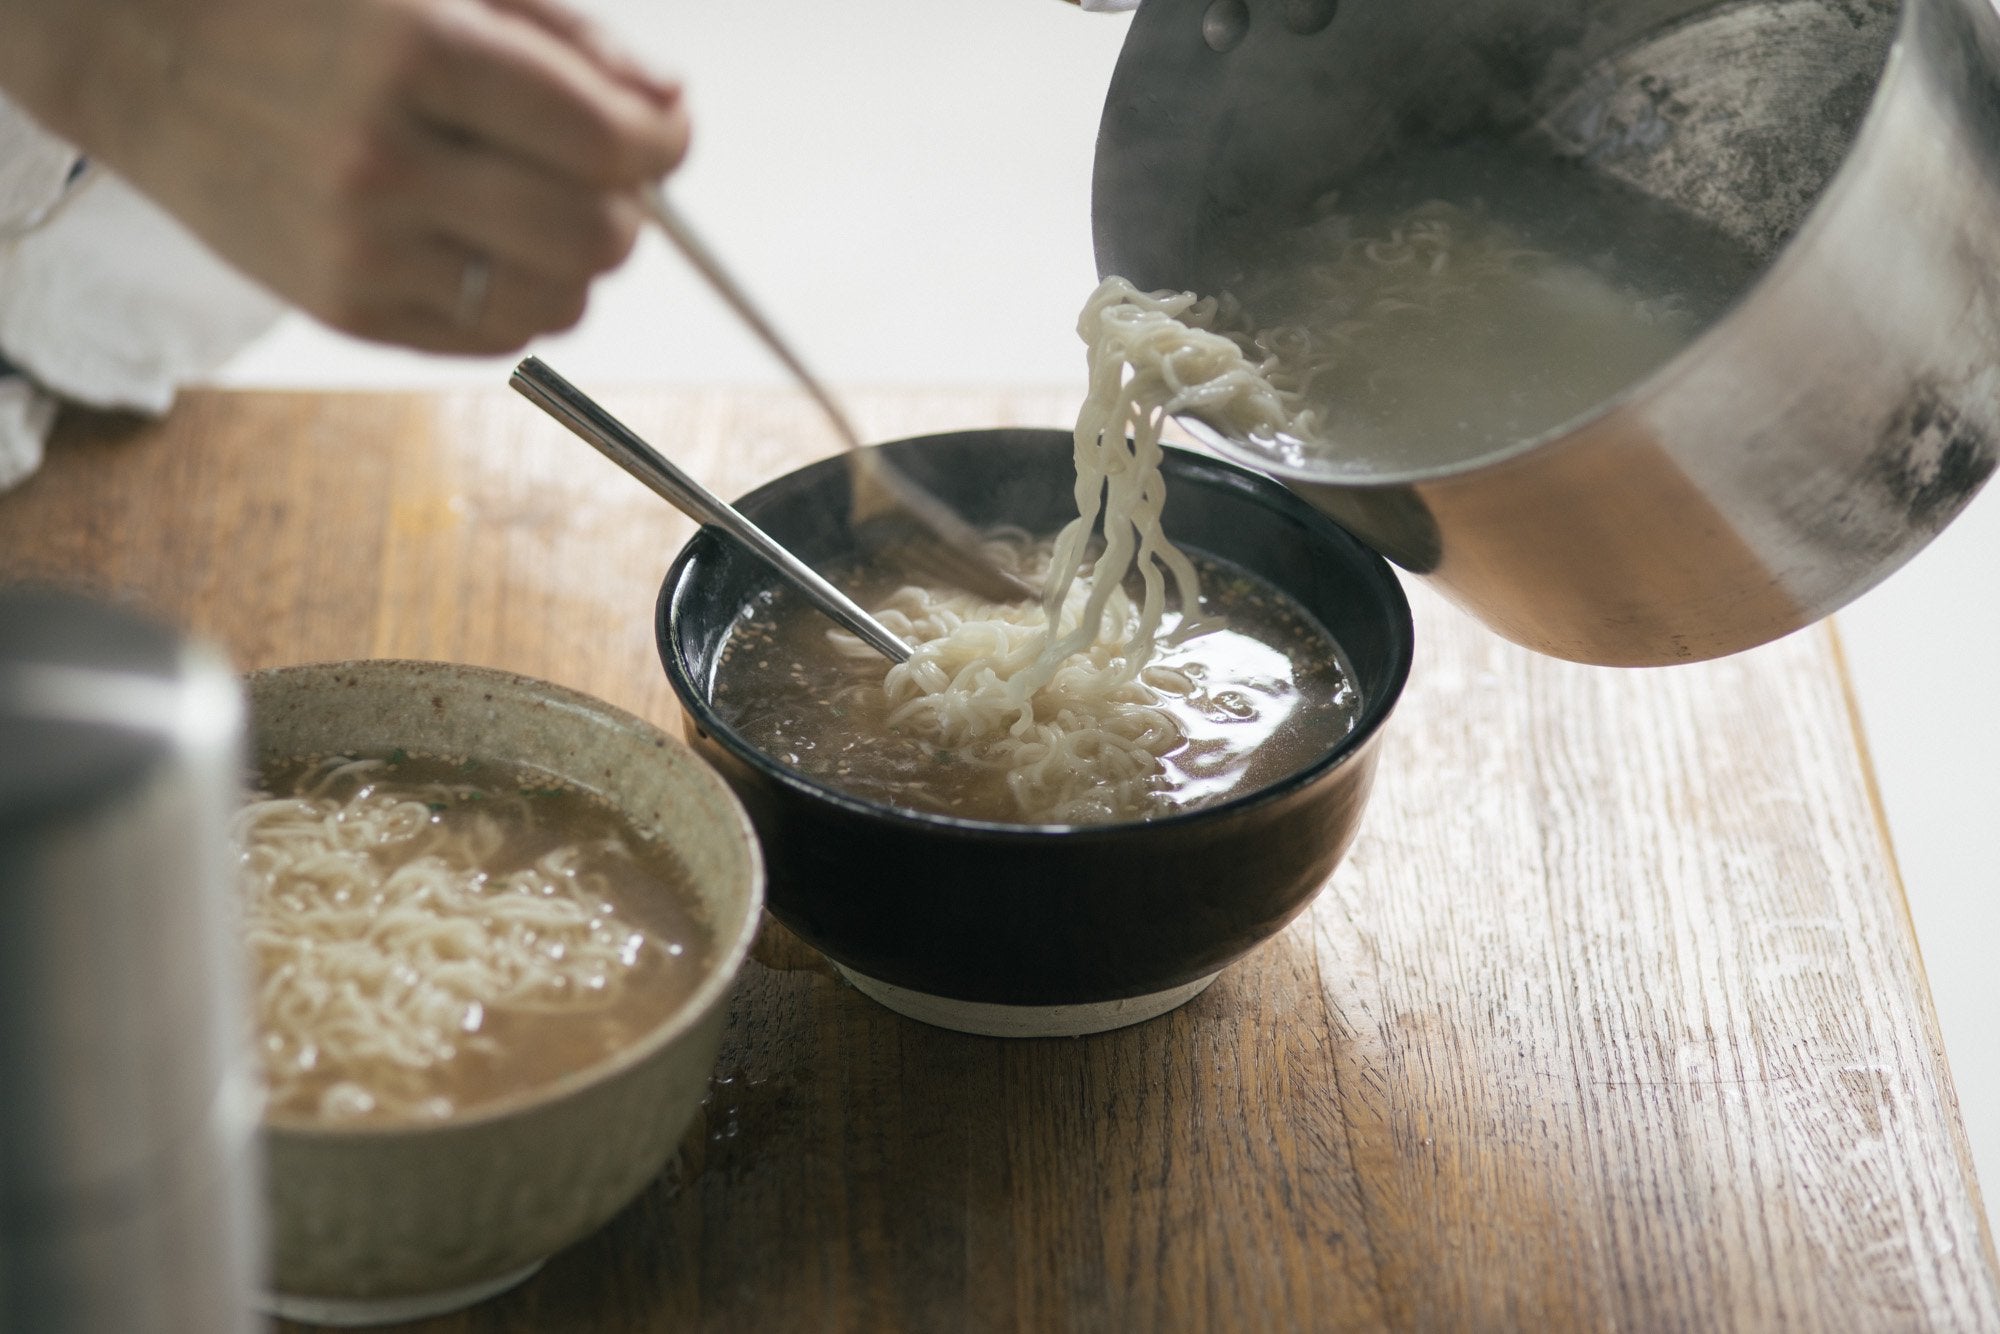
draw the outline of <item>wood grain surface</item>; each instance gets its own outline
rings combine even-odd
[[[873,1006],[772,923],[740,983],[705,1119],[670,1172],[610,1225],[504,1298],[409,1329],[448,1332],[739,1330],[2000,1330],[2000,1285],[1917,952],[1848,708],[1836,644],[1823,628],[1721,663],[1638,673],[1571,667],[1511,648],[1414,587],[1420,649],[1359,842],[1309,912],[1180,1012],[1093,1039],[1008,1042],[935,1031]],[[443,396],[192,393],[158,425],[85,417],[64,424],[45,471],[0,501],[0,577],[49,577],[139,603],[219,641],[243,667],[361,656],[419,656],[488,664],[559,680],[671,726],[676,718],[649,629],[658,579],[691,526],[510,393]],[[832,448],[793,394],[607,392],[603,401],[720,492],[734,494]],[[862,425],[879,438],[966,426],[1063,423],[1074,405],[1057,393],[856,395]]]

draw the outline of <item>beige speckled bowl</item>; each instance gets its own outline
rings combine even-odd
[[[634,1046],[554,1083],[434,1126],[337,1126],[275,1120],[266,1124],[268,1192],[273,1249],[271,1310],[284,1316],[323,1323],[361,1324],[413,1318],[469,1304],[524,1279],[544,1258],[600,1226],[659,1173],[698,1110],[716,1056],[728,992],[756,931],[763,897],[763,864],[747,818],[724,783],[687,749],[655,727],[589,697],[532,678],[452,664],[382,660],[304,666],[253,673],[248,679],[257,759],[364,750],[467,754],[534,765],[603,795],[641,828],[656,830],[687,866],[718,943],[710,972],[686,1003]]]

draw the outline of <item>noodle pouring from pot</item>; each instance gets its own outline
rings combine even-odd
[[[1167,416],[1194,410],[1251,431],[1273,432],[1291,420],[1291,410],[1231,338],[1196,327],[1213,317],[1216,303],[1186,293],[1149,295],[1116,277],[1105,280],[1084,308],[1078,328],[1089,349],[1089,392],[1075,428],[1076,515],[1049,544],[1035,545],[1018,534],[996,536],[989,550],[995,562],[1043,586],[1040,605],[1009,608],[955,590],[905,586],[875,614],[916,648],[911,660],[890,669],[884,682],[894,728],[916,730],[960,761],[1003,771],[1021,819],[1038,823],[1081,823],[1165,813],[1157,801],[1162,758],[1185,741],[1185,732],[1161,700],[1196,688],[1186,673],[1150,667],[1163,644],[1186,642],[1212,627],[1200,617],[1201,587],[1193,562],[1162,533],[1161,431]],[[865,645],[835,631],[843,653],[867,655]],[[1091,540],[1101,528],[1103,549],[1092,559]],[[1178,608],[1170,626],[1169,591]]]

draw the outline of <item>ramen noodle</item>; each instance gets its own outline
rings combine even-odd
[[[258,1047],[271,1114],[333,1120],[439,1118],[539,1085],[619,1050],[661,1021],[692,990],[709,933],[691,911],[686,874],[671,854],[641,838],[597,798],[530,769],[406,756],[385,757],[335,757],[276,766],[237,822],[246,935],[253,966]]]
[[[1331,639],[1293,604],[1271,622],[1296,627],[1286,652],[1205,612],[1197,563],[1164,536],[1161,431],[1167,416],[1197,408],[1251,430],[1287,420],[1285,407],[1236,342],[1197,327],[1215,308],[1189,294],[1147,294],[1114,277],[1092,294],[1078,325],[1089,350],[1090,389],[1074,431],[1076,517],[1047,543],[1004,533],[988,545],[992,560],[1041,584],[1040,603],[1008,607],[878,570],[870,573],[875,614],[915,648],[911,659],[882,673],[874,652],[840,631],[824,637],[846,667],[827,669],[827,654],[786,635],[780,652],[759,655],[754,644],[776,642],[778,621],[751,617],[730,647],[752,644],[742,662],[800,663],[791,691],[747,664],[718,674],[716,706],[739,717],[754,743],[833,782],[901,804],[986,820],[1066,824],[1155,817],[1229,796],[1254,769],[1247,755],[1285,720],[1314,715],[1327,726],[1289,728],[1325,753],[1351,723],[1351,690]],[[1251,600],[1277,607],[1282,595],[1263,585]],[[1224,738],[1201,735],[1218,718],[1232,720]],[[837,750],[846,767],[824,770],[817,760]],[[1249,575],[1230,570],[1231,587],[1249,587]],[[836,707],[848,722],[826,721]],[[912,781],[912,766],[932,782]]]

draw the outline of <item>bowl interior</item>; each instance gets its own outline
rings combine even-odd
[[[1170,448],[1163,469],[1168,490],[1162,521],[1171,540],[1244,568],[1293,597],[1325,626],[1346,653],[1362,693],[1363,707],[1353,730],[1340,744],[1300,773],[1259,792],[1141,825],[1088,826],[1092,833],[1198,819],[1291,786],[1332,765],[1371,736],[1392,709],[1410,669],[1412,634],[1408,602],[1387,564],[1316,510],[1267,477],[1210,457]],[[680,699],[699,727],[742,759],[784,782],[813,790],[832,802],[874,809],[884,819],[1018,831],[1058,827],[995,824],[904,812],[839,793],[777,764],[735,733],[709,705],[717,663],[737,614],[774,579],[762,562],[714,530],[705,529],[684,549],[663,585],[657,626],[662,657]],[[972,430],[879,445],[900,469],[979,526],[1015,525],[1049,534],[1075,515],[1073,447],[1069,432],[1043,429]],[[737,506],[776,539],[819,568],[829,568],[855,555],[855,538],[847,521],[850,491],[846,461],[836,457],[789,474],[745,496]]]
[[[497,1118],[526,1106],[548,1102],[638,1062],[670,1043],[721,1000],[749,949],[762,906],[762,859],[746,816],[727,786],[682,744],[641,720],[585,695],[535,679],[489,669],[442,663],[376,660],[288,667],[252,673],[248,678],[255,760],[367,751],[467,755],[534,766],[599,795],[679,857],[715,946],[704,977],[691,994],[638,1041],[591,1065],[452,1117],[454,1128]],[[405,1123],[328,1126],[317,1121],[277,1122],[290,1132],[340,1135],[409,1132]]]

